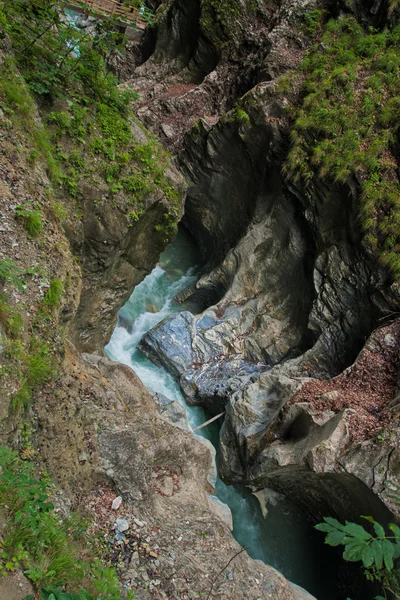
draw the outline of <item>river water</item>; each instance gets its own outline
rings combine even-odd
[[[290,580],[305,588],[320,600],[333,600],[338,597],[332,591],[335,585],[330,552],[323,546],[321,535],[312,528],[298,508],[289,499],[280,499],[278,503],[269,507],[267,518],[263,517],[257,500],[245,486],[227,486],[218,478],[216,488],[217,496],[231,508],[234,526],[233,533],[240,545],[251,548],[247,551],[252,557],[263,561],[279,570]],[[186,405],[178,383],[165,369],[156,366],[137,350],[137,346],[143,335],[170,314],[184,310],[199,312],[199,307],[192,304],[177,304],[173,300],[176,294],[195,281],[200,261],[194,242],[187,232],[181,229],[175,239],[160,257],[158,265],[135,289],[125,306],[120,310],[118,323],[110,341],[105,350],[110,358],[130,366],[138,375],[146,387],[167,397],[178,401],[185,407],[190,425],[194,427],[206,421],[208,416],[203,409]],[[197,432],[218,446],[218,424],[213,424]]]

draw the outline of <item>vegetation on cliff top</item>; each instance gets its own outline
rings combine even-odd
[[[366,235],[366,241],[371,249],[378,252],[383,263],[389,266],[396,274],[400,274],[400,190],[397,161],[393,150],[397,142],[397,134],[400,117],[400,26],[385,31],[365,30],[352,16],[329,21],[322,36],[315,47],[306,56],[302,68],[305,78],[303,89],[303,100],[291,133],[292,147],[287,160],[286,170],[310,182],[315,176],[332,178],[338,182],[345,182],[352,176],[358,180],[362,192],[360,202],[360,220]]]
[[[179,194],[168,177],[170,158],[157,141],[137,124],[129,106],[134,94],[118,88],[118,82],[108,68],[107,60],[120,41],[111,27],[101,23],[94,36],[77,30],[50,0],[22,0],[15,2],[0,2],[0,33],[5,49],[0,58],[0,123],[7,135],[1,139],[7,145],[9,137],[18,157],[11,160],[15,168],[32,168],[45,164],[53,186],[46,191],[57,218],[79,218],[84,183],[99,191],[99,203],[107,201],[125,212],[128,223],[133,224],[146,208],[146,203],[164,195],[167,201],[163,219],[157,227],[164,241],[174,234],[179,213]],[[17,413],[30,408],[36,391],[57,374],[56,354],[53,349],[57,326],[57,311],[61,302],[64,285],[54,272],[41,273],[46,291],[37,302],[24,291],[30,288],[31,275],[39,275],[4,255],[0,259],[0,339],[3,351],[0,374],[11,398],[10,411]],[[46,245],[47,233],[44,229],[46,203],[38,202],[38,194],[25,194],[22,201],[17,199],[13,217],[24,227],[28,238],[39,246]],[[13,52],[9,51],[7,35],[12,39]],[[132,130],[133,124],[141,140],[136,140]],[[27,296],[29,306],[27,310],[23,296]],[[54,191],[62,202],[55,202]],[[42,119],[38,120],[38,106]]]
[[[32,161],[38,151],[46,157],[54,184],[61,185],[64,194],[74,206],[79,208],[83,183],[100,189],[98,202],[108,201],[120,206],[133,221],[139,219],[145,208],[146,202],[157,196],[165,196],[167,200],[164,221],[160,226],[164,238],[169,239],[175,232],[180,194],[174,187],[168,175],[170,158],[153,136],[144,131],[137,123],[130,107],[136,95],[127,88],[119,89],[117,80],[108,67],[108,62],[115,51],[123,52],[125,39],[114,31],[112,23],[100,21],[93,34],[77,29],[51,1],[20,0],[20,2],[0,2],[0,28],[11,37],[16,63],[40,108],[45,126],[32,127],[33,142]],[[11,64],[5,63],[0,74],[0,94],[4,101],[2,107],[5,112],[33,113],[33,101],[20,95]],[[140,141],[135,140],[133,127],[140,132]]]

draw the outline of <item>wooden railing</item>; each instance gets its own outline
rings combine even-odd
[[[91,14],[115,19],[126,24],[134,24],[141,29],[144,29],[148,23],[139,10],[127,6],[117,0],[68,0],[68,4],[73,8],[75,7]]]

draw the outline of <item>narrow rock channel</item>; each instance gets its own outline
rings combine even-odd
[[[272,492],[268,512],[264,519],[257,498],[244,486],[228,486],[217,476],[215,489],[219,500],[228,505],[232,514],[234,536],[253,558],[258,559],[280,570],[287,578],[301,586],[321,600],[334,600],[336,556],[327,548],[323,546],[321,536],[314,531],[302,512],[288,499]],[[109,357],[133,368],[144,384],[151,390],[185,406],[188,421],[193,428],[206,421],[209,415],[201,408],[187,405],[175,378],[162,367],[156,366],[136,348],[145,333],[171,314],[183,310],[199,313],[200,307],[192,303],[178,304],[172,300],[178,293],[196,281],[196,275],[200,259],[192,239],[184,229],[180,229],[178,235],[161,256],[158,265],[134,291],[129,300],[120,311],[117,325],[106,350]],[[219,426],[215,423],[200,430],[198,434],[208,438],[218,450]]]

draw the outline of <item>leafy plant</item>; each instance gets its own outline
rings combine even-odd
[[[139,215],[139,204],[152,194],[163,190],[169,202],[168,210],[171,220],[177,221],[179,193],[174,190],[168,174],[171,158],[154,138],[145,132],[147,142],[137,144],[131,130],[134,117],[129,107],[137,95],[129,89],[119,87],[117,79],[108,67],[108,62],[116,49],[123,50],[125,40],[115,29],[114,20],[98,21],[94,35],[75,28],[63,17],[58,5],[49,0],[20,0],[14,3],[3,2],[3,19],[0,24],[12,38],[17,65],[44,114],[53,106],[44,119],[46,127],[38,128],[34,119],[35,105],[27,87],[9,63],[0,80],[0,97],[5,96],[4,109],[22,117],[26,129],[35,137],[40,130],[40,138],[33,144],[53,167],[54,181],[61,183],[65,194],[79,202],[83,183],[87,178],[92,185],[102,179],[108,185],[109,197],[113,202],[122,192],[125,196],[133,196],[130,202],[135,205],[135,213]],[[37,214],[30,214],[18,207],[18,213],[34,236],[41,229]],[[166,239],[174,229],[162,227]],[[140,6],[136,0],[127,0],[129,6]]]
[[[6,508],[7,521],[2,532],[0,544],[0,572],[6,573],[21,568],[33,583],[43,600],[121,600],[119,593],[120,585],[114,569],[105,566],[98,560],[91,563],[80,559],[85,528],[80,519],[73,515],[69,518],[62,519],[54,511],[54,506],[49,498],[49,480],[45,474],[37,475],[35,465],[28,461],[20,459],[16,453],[4,447],[0,447],[0,504]],[[90,580],[89,590],[82,589],[82,582]],[[72,591],[64,591],[67,585]]]
[[[395,566],[395,560],[400,557],[400,528],[394,524],[388,524],[391,534],[387,534],[382,526],[371,517],[362,517],[372,524],[374,534],[370,533],[361,525],[347,521],[344,525],[332,517],[324,517],[324,523],[316,524],[315,529],[326,533],[325,543],[332,546],[344,545],[343,559],[352,562],[362,561],[365,574],[368,580],[381,582],[384,596],[378,596],[377,600],[387,600],[387,593],[393,593],[397,599],[400,594],[400,569]]]
[[[15,217],[22,222],[26,230],[31,237],[37,237],[43,230],[43,223],[40,211],[36,209],[31,209],[27,207],[22,205],[18,205],[15,210]]]
[[[7,283],[11,285],[15,285],[19,290],[23,290],[23,286],[24,284],[20,277],[22,273],[21,269],[17,266],[16,262],[9,258],[0,259],[0,284]]]

